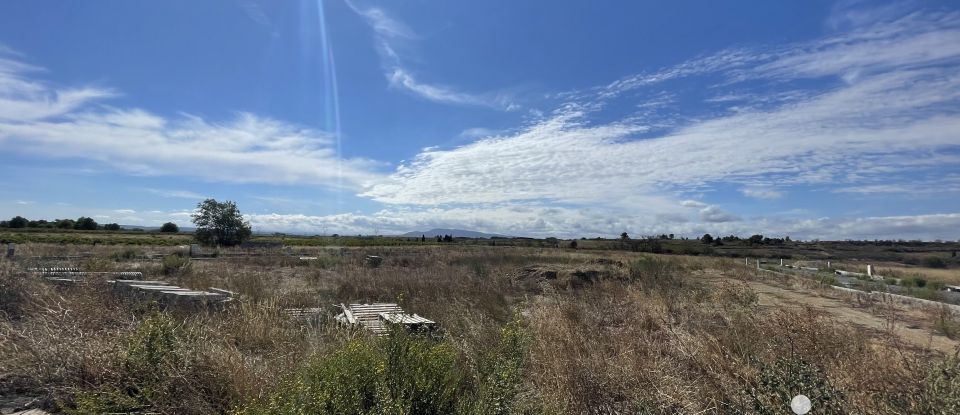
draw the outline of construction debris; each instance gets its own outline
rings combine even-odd
[[[84,278],[88,276],[95,275],[108,276],[113,278],[133,280],[138,280],[143,278],[143,273],[138,271],[116,271],[96,272],[82,271],[78,268],[62,267],[51,267],[47,268],[32,268],[27,271],[32,272],[49,281],[60,284],[73,284],[83,282]]]
[[[233,299],[234,293],[230,291],[217,288],[211,288],[207,291],[194,290],[171,285],[167,282],[163,281],[119,280],[109,281],[112,285],[115,293],[134,297],[139,299],[154,300],[163,305],[168,306],[201,308],[213,306],[220,306]]]
[[[379,256],[369,255],[367,255],[364,260],[365,265],[375,268],[380,266],[383,262],[383,258]]]
[[[348,306],[343,304],[339,306],[343,311],[335,317],[339,324],[360,327],[368,330],[379,336],[388,335],[392,325],[403,325],[409,332],[417,332],[432,331],[437,328],[435,322],[415,314],[408,314],[395,303],[376,303],[372,304],[352,304]]]

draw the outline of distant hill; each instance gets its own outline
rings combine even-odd
[[[438,235],[451,235],[454,237],[479,238],[505,237],[505,235],[484,233],[475,231],[456,229],[449,229],[438,228],[427,231],[414,231],[399,235],[403,237],[419,237],[422,235],[432,238]]]

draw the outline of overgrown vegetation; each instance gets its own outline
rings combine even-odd
[[[456,349],[448,340],[417,336],[396,329],[392,336],[374,339],[359,338],[348,341],[329,353],[315,357],[297,373],[286,380],[267,396],[237,411],[238,414],[291,414],[314,413],[347,414],[517,414],[523,403],[516,400],[523,384],[524,342],[523,333],[516,323],[502,328],[500,343],[496,349],[475,358],[475,365],[468,364],[469,360],[460,360]]]
[[[115,413],[120,412],[274,414],[297,413],[376,414],[695,413],[788,413],[789,398],[801,392],[813,400],[816,413],[955,413],[960,403],[960,370],[956,361],[929,349],[899,342],[893,334],[872,332],[831,319],[814,309],[766,307],[751,287],[756,273],[741,263],[717,258],[664,256],[621,251],[598,253],[583,250],[472,246],[377,247],[347,250],[304,250],[292,255],[267,255],[194,261],[166,249],[162,258],[147,263],[141,250],[86,246],[96,257],[84,259],[91,268],[123,269],[137,264],[147,279],[175,279],[184,286],[225,287],[241,294],[225,310],[195,311],[162,308],[149,302],[124,301],[97,279],[72,287],[58,287],[15,273],[22,265],[0,259],[0,394],[36,396],[44,407],[72,413]],[[438,321],[444,335],[429,337],[397,332],[383,339],[336,327],[330,303],[396,301],[409,311]],[[309,321],[292,320],[282,310],[289,307],[321,307],[324,311]],[[957,335],[953,314],[940,314],[943,335]],[[377,269],[363,266],[364,255],[379,255],[385,260]],[[66,248],[27,245],[25,252],[55,253]],[[299,260],[300,253],[317,259]]]

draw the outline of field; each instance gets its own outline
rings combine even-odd
[[[818,280],[760,272],[740,258],[713,255],[666,255],[615,248],[619,241],[580,241],[583,249],[568,249],[566,241],[545,247],[542,241],[442,244],[401,242],[331,250],[332,244],[286,244],[289,248],[257,251],[223,250],[214,258],[192,259],[179,255],[177,246],[190,241],[182,236],[160,236],[164,244],[70,244],[31,242],[18,246],[15,260],[0,260],[0,408],[37,407],[68,413],[282,414],[287,413],[495,414],[664,413],[789,413],[789,399],[802,392],[814,402],[814,413],[960,413],[960,362],[957,357],[960,321],[947,307],[916,307],[843,293]],[[140,270],[146,279],[162,279],[189,288],[223,287],[239,295],[223,309],[186,310],[118,297],[93,273],[81,284],[60,287],[24,271],[35,266],[76,266],[88,271]],[[380,339],[336,325],[334,303],[392,302],[439,323],[443,334],[425,337],[400,332]],[[882,268],[904,273],[919,272],[952,282],[957,269],[928,271],[889,261]],[[308,322],[292,318],[282,310],[317,306],[324,311]],[[375,268],[364,263],[365,255],[380,255],[384,262]],[[950,255],[948,247],[912,255]],[[863,264],[851,254],[843,256],[852,268]],[[678,240],[661,247],[694,245]],[[143,235],[108,237],[157,239]]]

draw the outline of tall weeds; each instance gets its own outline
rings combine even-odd
[[[355,249],[343,257],[322,253],[323,263],[271,256],[187,262],[177,256],[147,265],[115,249],[98,251],[89,266],[123,269],[135,265],[151,278],[169,279],[202,289],[214,284],[242,294],[225,310],[188,313],[121,301],[102,280],[60,289],[34,277],[19,275],[8,261],[0,264],[0,394],[28,393],[44,397],[45,407],[74,413],[145,412],[189,414],[211,413],[504,414],[531,413],[786,413],[790,397],[804,392],[820,413],[956,413],[960,400],[958,362],[921,349],[906,349],[898,342],[834,320],[811,308],[780,310],[763,306],[746,282],[758,278],[747,268],[728,260],[627,253],[589,253],[551,249],[423,246]],[[332,303],[396,301],[408,310],[439,322],[443,338],[424,338],[399,332],[387,338],[371,338],[360,332],[339,329],[332,319]],[[319,307],[320,314],[308,322],[291,320],[282,310],[287,307]],[[385,262],[376,269],[362,267],[362,256],[381,255]],[[735,280],[718,284],[701,278],[716,269]],[[28,247],[24,249],[56,253],[52,246]],[[952,315],[931,316],[952,323]]]

